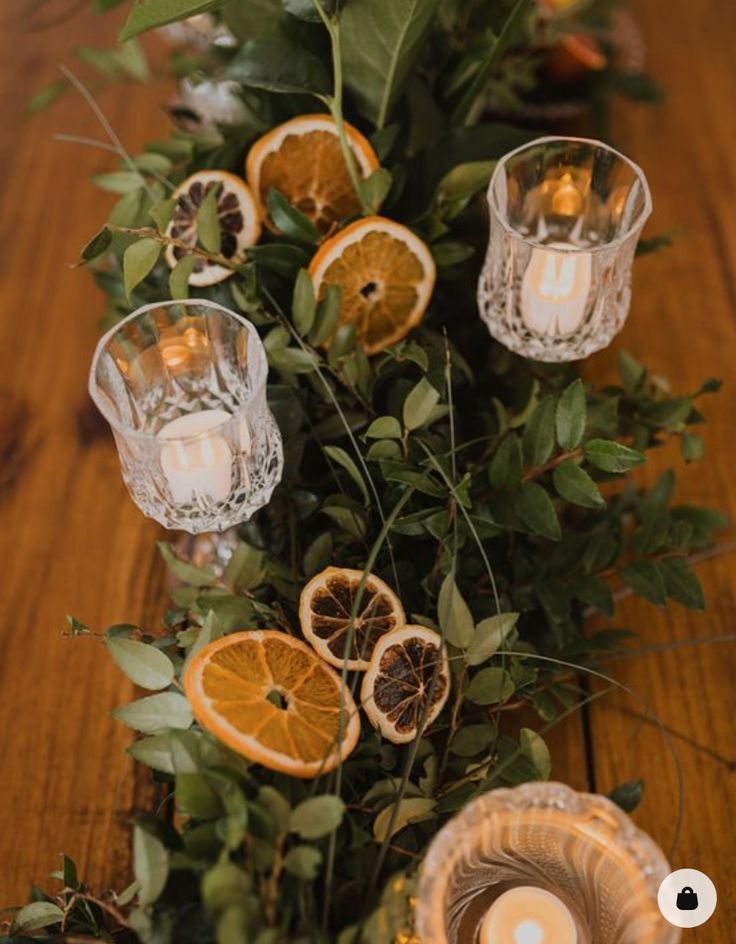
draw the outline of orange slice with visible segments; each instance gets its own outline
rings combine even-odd
[[[206,646],[195,655],[184,676],[183,685],[197,721],[229,747],[256,763],[296,777],[313,778],[333,769],[353,751],[360,735],[360,723],[357,709],[348,689],[341,690],[341,677],[323,662],[305,643],[282,632],[273,630],[252,630],[225,636]]]
[[[361,694],[362,706],[371,723],[389,741],[399,744],[412,741],[417,734],[431,692],[431,702],[426,716],[425,729],[435,721],[447,701],[450,689],[450,677],[447,653],[440,636],[436,632],[418,625],[408,625],[383,636],[375,646],[369,667],[363,679]]]
[[[197,244],[197,212],[206,195],[215,187],[219,187],[217,199],[217,210],[220,227],[221,256],[236,264],[244,260],[246,249],[256,243],[260,237],[261,229],[258,207],[250,189],[244,180],[229,172],[218,170],[198,172],[190,176],[174,191],[175,209],[165,235],[194,248]],[[188,281],[191,286],[206,286],[215,284],[234,274],[232,269],[210,262],[202,256],[195,255],[194,267]],[[165,252],[166,261],[172,269],[187,252],[182,246],[168,245]]]
[[[301,594],[299,612],[302,631],[319,656],[334,666],[342,667],[344,663],[353,607],[363,573],[359,570],[329,567],[308,582]],[[351,670],[367,670],[375,645],[384,634],[405,625],[405,614],[399,599],[387,584],[375,575],[369,574],[366,579],[357,615],[353,625],[351,646],[347,666]]]
[[[328,115],[314,114],[296,117],[274,128],[255,142],[251,148],[246,161],[246,176],[266,218],[267,197],[271,188],[278,190],[287,201],[310,219],[321,233],[327,233],[343,220],[361,213],[361,204],[346,167],[335,121]],[[345,123],[346,136],[355,159],[359,176],[365,180],[380,164],[368,140],[351,125]]]
[[[318,298],[322,299],[328,285],[337,285],[342,291],[339,319],[341,324],[355,323],[358,336],[367,354],[374,354],[399,341],[420,322],[431,298],[436,276],[435,262],[427,245],[408,228],[387,218],[372,216],[355,222],[324,243],[312,260],[309,269]]]

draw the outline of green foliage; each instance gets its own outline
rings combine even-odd
[[[539,27],[526,2],[467,5],[420,0],[349,0],[315,6],[314,0],[135,0],[122,33],[125,38],[202,11],[218,12],[238,37],[238,46],[200,59],[196,67],[238,83],[250,117],[234,128],[174,132],[95,180],[119,202],[80,255],[107,296],[106,326],[137,305],[186,295],[195,257],[186,255],[171,272],[159,260],[173,208],[169,188],[204,166],[242,174],[243,146],[281,120],[319,108],[344,116],[372,138],[384,166],[356,186],[366,207],[411,226],[429,243],[438,265],[438,283],[425,321],[407,339],[368,359],[352,325],[338,326],[340,290],[331,286],[318,301],[307,269],[321,236],[308,218],[274,189],[267,198],[274,226],[225,281],[196,293],[240,312],[260,329],[270,366],[269,402],[285,438],[285,475],[269,506],[240,528],[240,540],[223,572],[186,563],[165,543],[158,545],[174,585],[162,632],[117,625],[98,638],[121,670],[147,692],[112,713],[137,734],[128,753],[170,791],[160,815],[141,818],[134,828],[134,882],[113,901],[142,942],[388,944],[411,931],[411,900],[417,865],[436,830],[468,801],[492,788],[550,776],[552,762],[541,732],[581,704],[581,681],[601,651],[618,646],[620,632],[587,632],[584,619],[592,610],[611,620],[621,585],[657,606],[673,601],[699,612],[705,600],[691,560],[726,522],[717,512],[676,503],[674,472],[643,488],[635,472],[660,445],[675,437],[687,462],[702,458],[700,398],[718,389],[715,381],[676,396],[633,357],[620,351],[618,383],[582,382],[574,367],[527,363],[492,343],[475,310],[476,271],[487,240],[487,225],[476,200],[498,158],[536,133],[482,118],[489,99],[522,100],[521,62],[540,55]],[[338,772],[307,783],[251,764],[200,729],[181,690],[182,673],[201,647],[235,630],[272,627],[300,636],[298,601],[304,582],[328,564],[374,570],[399,593],[410,621],[439,631],[452,669],[450,699],[439,720],[411,745],[393,746],[363,719],[360,743]],[[70,860],[63,859],[62,890],[17,912],[13,934],[61,935],[60,912],[70,914],[65,934],[107,940],[118,932],[109,915],[89,901]],[[220,233],[213,190],[196,215],[200,252],[220,253]],[[640,782],[614,790],[613,800],[630,810],[641,796]],[[112,60],[86,52],[90,67],[113,74]],[[96,636],[86,625],[70,618],[68,634]],[[512,724],[517,709],[541,731]],[[127,46],[128,75],[143,68]]]

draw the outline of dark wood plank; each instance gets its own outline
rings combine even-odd
[[[683,469],[677,449],[665,449],[648,478],[669,465],[678,466],[680,502],[705,504],[736,514],[733,472],[736,463],[734,357],[736,346],[736,232],[732,223],[736,209],[736,113],[731,106],[736,92],[732,39],[736,34],[736,6],[707,0],[695,5],[684,0],[657,1],[635,6],[650,45],[650,69],[665,87],[668,102],[658,109],[621,107],[616,122],[618,142],[648,173],[656,206],[650,232],[678,230],[676,247],[637,263],[632,317],[612,350],[591,360],[586,373],[595,379],[612,375],[614,352],[622,347],[671,379],[674,390],[692,391],[709,375],[725,379],[725,391],[703,403],[710,423],[705,431],[707,461]],[[736,644],[725,644],[682,648],[612,665],[611,671],[644,698],[672,733],[685,780],[685,814],[681,838],[672,860],[673,868],[693,867],[710,874],[718,889],[720,902],[716,916],[699,930],[685,932],[693,944],[732,940],[736,913],[736,882],[732,862],[736,839],[736,737],[733,720],[736,713]],[[597,789],[604,791],[625,780],[642,775],[646,783],[645,800],[635,819],[668,850],[676,827],[678,789],[675,765],[657,728],[630,715],[644,709],[635,699],[618,695],[597,703],[591,711]],[[733,633],[736,596],[736,558],[730,556],[704,562],[698,567],[708,596],[708,613],[697,617],[674,604],[663,612],[634,599],[624,601],[617,622],[640,632],[642,646]]]
[[[0,32],[0,110],[3,116],[0,139],[4,182],[0,192],[0,496],[3,621],[0,625],[0,739],[3,761],[3,801],[0,805],[0,907],[26,900],[32,880],[45,883],[62,850],[77,859],[88,881],[102,887],[129,873],[129,835],[124,825],[136,808],[150,806],[146,775],[138,785],[124,751],[129,736],[110,716],[109,709],[130,699],[133,691],[95,639],[62,639],[65,613],[71,613],[98,630],[114,622],[144,622],[157,616],[164,594],[155,545],[156,527],[139,513],[125,494],[110,433],[91,405],[86,389],[88,365],[98,334],[96,322],[103,305],[88,275],[67,268],[108,210],[111,200],[88,184],[88,175],[116,168],[114,155],[52,140],[55,132],[101,137],[93,117],[75,94],[34,119],[24,117],[24,106],[32,90],[57,77],[57,62],[68,61],[71,44],[110,45],[115,37],[116,22],[82,14],[55,30],[29,32],[24,9],[7,7]],[[165,119],[160,108],[165,91],[160,84],[151,89],[119,87],[100,98],[114,126],[131,148],[164,131]],[[69,7],[56,2],[48,11]]]

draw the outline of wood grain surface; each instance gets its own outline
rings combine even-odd
[[[156,526],[143,518],[125,494],[111,437],[88,400],[85,377],[97,334],[100,299],[87,275],[67,268],[109,209],[110,201],[88,183],[88,175],[114,168],[114,156],[52,140],[57,132],[100,137],[93,115],[72,95],[32,120],[22,113],[29,91],[54,79],[73,46],[112,43],[116,17],[95,18],[83,11],[54,28],[34,30],[27,10],[9,6],[0,15],[0,165],[4,171],[0,202],[0,578],[3,619],[0,623],[0,743],[4,770],[0,813],[0,907],[25,901],[32,882],[43,883],[63,851],[76,858],[88,881],[98,887],[124,881],[129,871],[127,819],[150,800],[146,774],[136,779],[123,751],[128,736],[108,713],[133,693],[95,640],[62,637],[66,612],[99,629],[113,622],[151,622],[163,599],[163,576],[155,549]],[[736,349],[736,91],[736,5],[710,0],[650,0],[636,11],[648,40],[651,69],[667,90],[667,103],[655,109],[627,105],[616,111],[616,142],[646,169],[656,205],[650,232],[678,231],[676,246],[637,263],[633,312],[620,340],[588,363],[588,377],[612,376],[616,352],[621,346],[671,378],[676,390],[689,391],[713,374],[727,381],[723,394],[707,401],[707,461],[684,469],[676,450],[663,450],[656,466],[678,465],[680,501],[701,502],[736,514],[734,356]],[[645,799],[635,818],[669,851],[678,822],[678,770],[655,716],[678,754],[684,781],[684,820],[672,867],[695,867],[709,873],[719,889],[719,909],[710,923],[685,938],[693,944],[725,944],[734,937],[736,881],[732,860],[736,847],[736,646],[732,643],[689,643],[734,632],[736,557],[722,556],[699,565],[708,596],[708,613],[697,617],[674,605],[662,611],[634,599],[625,600],[615,622],[640,631],[642,652],[605,667],[641,697],[611,695],[589,712],[587,742],[579,721],[555,738],[555,777],[605,792],[633,776],[645,778]],[[166,82],[120,86],[100,94],[100,103],[129,149],[165,132]],[[64,5],[53,2],[44,13],[59,13]]]

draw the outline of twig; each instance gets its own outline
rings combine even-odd
[[[109,138],[117,153],[132,172],[139,172],[132,158],[125,148],[121,140],[89,90],[79,78],[66,66],[62,64],[58,67],[64,76],[80,94],[88,105]],[[156,196],[144,180],[144,186],[148,193],[151,200],[155,202]]]

